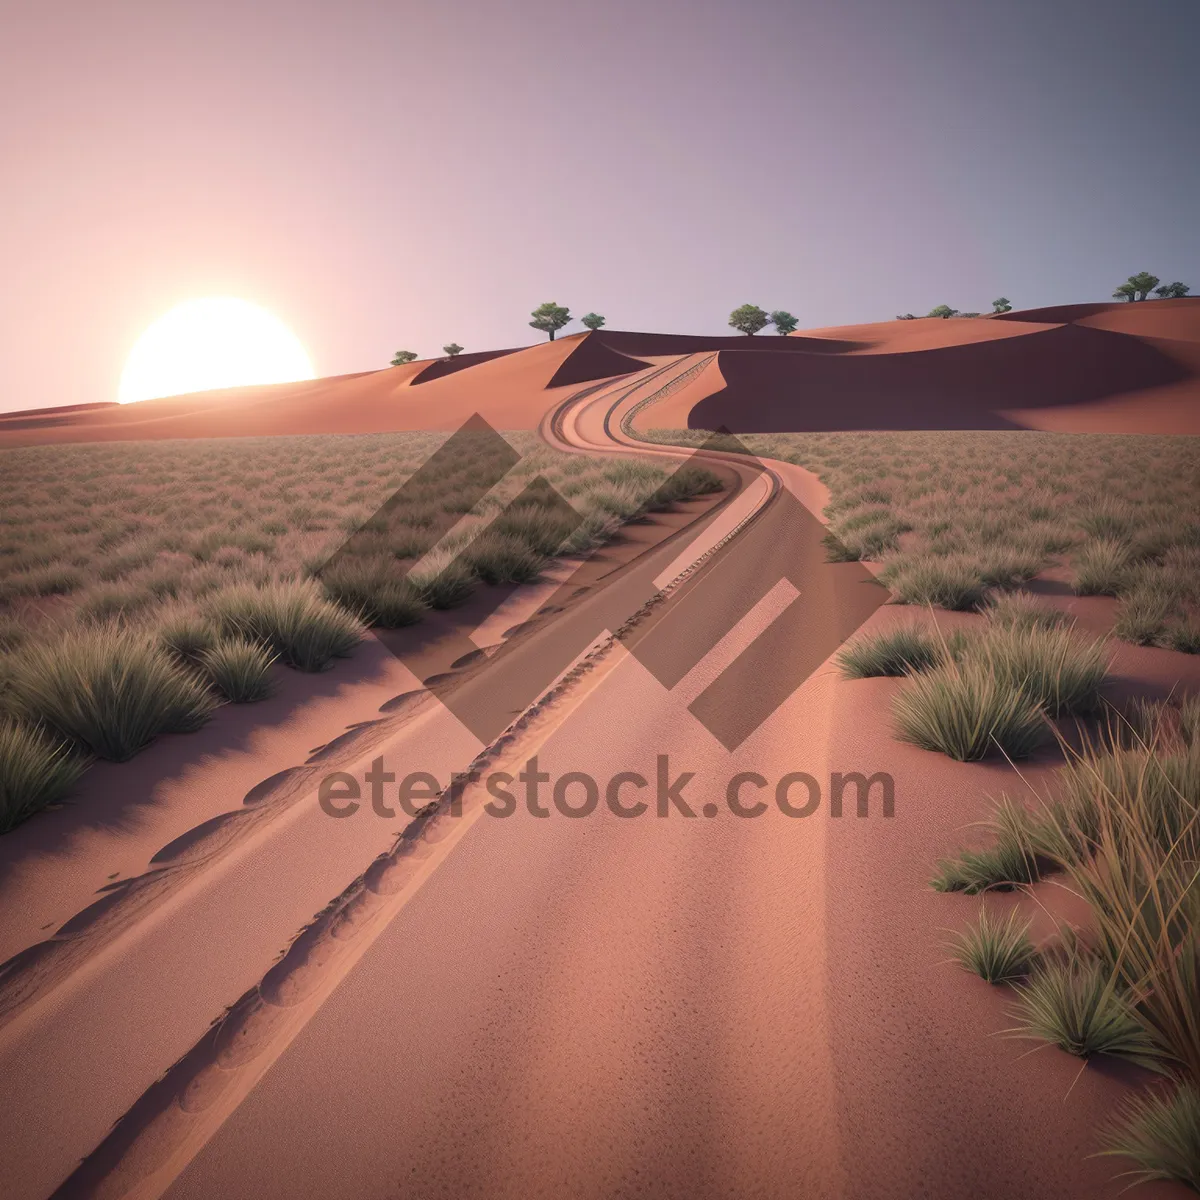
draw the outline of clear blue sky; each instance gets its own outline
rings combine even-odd
[[[1195,0],[1013,0],[988,5],[954,0],[776,0],[574,3],[486,0],[439,3],[115,0],[101,5],[27,4],[8,13],[0,53],[0,160],[5,198],[0,233],[0,409],[113,399],[123,361],[140,331],[179,299],[230,293],[264,304],[292,325],[324,375],[383,366],[398,346],[430,355],[452,339],[472,350],[534,342],[528,311],[545,299],[606,313],[613,328],[724,333],[728,310],[746,301],[793,311],[802,328],[890,317],[943,302],[972,311],[1004,293],[1019,307],[1107,298],[1118,281],[1141,268],[1200,287],[1200,4]]]

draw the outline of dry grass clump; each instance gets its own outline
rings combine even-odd
[[[957,609],[975,608],[989,588],[1011,588],[1059,561],[1069,562],[1078,594],[1114,595],[1123,602],[1116,632],[1121,638],[1195,653],[1200,637],[1200,462],[1195,437],[1062,434],[1031,431],[861,432],[719,436],[704,430],[650,430],[648,441],[715,447],[790,461],[814,471],[830,489],[828,546],[832,558],[877,560],[887,565],[882,577],[900,601]]]
[[[61,800],[68,795],[86,767],[86,761],[60,741],[53,740],[37,729],[9,718],[0,717],[0,832],[6,832],[32,815]]]
[[[1044,709],[1035,696],[1022,687],[995,677],[987,664],[976,658],[959,662],[950,661],[911,678],[893,700],[892,711],[897,737],[925,749],[938,751],[960,761],[974,761],[999,752],[1014,760],[1027,757],[1046,740],[1047,728]]]
[[[230,638],[219,642],[200,656],[200,664],[206,676],[223,697],[233,703],[250,703],[266,699],[274,690],[270,670],[277,657],[256,643],[237,638]]]
[[[1063,746],[1068,760],[1051,789],[1029,808],[1010,804],[998,827],[1011,848],[1016,845],[1039,877],[1054,871],[1087,903],[1091,916],[1084,934],[1066,930],[1058,951],[1048,955],[1017,994],[1015,1033],[1048,1042],[1076,1055],[1116,1054],[1171,1077],[1173,1088],[1133,1098],[1106,1134],[1106,1152],[1134,1158],[1138,1179],[1172,1179],[1195,1184],[1200,1157],[1200,1107],[1194,1102],[1200,1077],[1200,784],[1200,703],[1193,697],[1178,706],[1141,702],[1077,751]],[[967,854],[949,870],[968,874],[975,860]]]
[[[842,649],[836,657],[844,677],[852,679],[885,676],[902,676],[932,667],[944,658],[944,649],[938,639],[919,626],[908,624],[877,634],[858,637]]]
[[[941,659],[908,682],[893,700],[893,715],[898,736],[924,748],[939,751],[961,761],[971,761],[999,751],[1011,758],[1025,758],[1044,741],[1048,731],[1047,716],[1082,715],[1097,710],[1110,659],[1104,642],[1080,637],[1066,626],[992,621],[976,634],[963,634],[951,652],[947,644]],[[851,663],[870,665],[868,650],[879,649],[865,644],[848,650]]]
[[[321,670],[353,651],[368,624],[395,628],[419,621],[432,609],[459,605],[480,583],[525,583],[537,578],[551,554],[585,552],[611,538],[625,519],[721,487],[713,473],[689,464],[674,472],[646,458],[579,456],[554,451],[531,434],[398,434],[245,438],[35,447],[0,451],[0,701],[19,716],[22,755],[10,755],[13,788],[25,795],[17,767],[40,748],[38,723],[107,758],[126,758],[162,731],[194,727],[221,698],[245,704],[269,694],[272,660],[305,671]],[[6,805],[11,813],[30,810],[24,800]]]
[[[119,761],[127,760],[163,732],[193,732],[207,721],[217,701],[201,681],[180,665],[145,631],[113,627],[85,628],[60,634],[53,643],[31,642],[11,658],[7,683],[6,703],[19,718],[45,726],[98,757]]]
[[[1014,908],[1005,919],[994,918],[985,906],[980,912],[977,924],[966,931],[955,935],[950,946],[953,956],[964,968],[978,975],[988,983],[996,984],[1012,982],[1026,976],[1037,961],[1037,954],[1028,934],[1029,921],[1022,921]]]
[[[1136,1170],[1124,1173],[1131,1179],[1131,1185],[1159,1181],[1178,1182],[1200,1193],[1200,1086],[1190,1082],[1181,1084],[1171,1092],[1156,1091],[1135,1096],[1124,1103],[1106,1132],[1104,1154],[1131,1159],[1136,1165]]]
[[[287,665],[308,672],[321,671],[331,665],[333,659],[348,657],[363,638],[364,628],[358,618],[325,598],[312,581],[281,581],[259,586],[246,584],[231,586],[215,594],[206,602],[205,611],[223,637],[244,639],[270,649]]]

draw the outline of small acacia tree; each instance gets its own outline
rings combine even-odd
[[[945,304],[941,304],[933,309],[928,313],[928,317],[947,318],[958,315],[958,311]]]
[[[397,366],[406,364],[417,359],[418,355],[414,352],[407,350],[398,350],[395,354],[391,361],[391,366]]]
[[[589,312],[580,319],[582,324],[590,330],[595,331],[601,328],[605,323],[605,317],[594,312]]]
[[[757,306],[749,304],[745,304],[736,309],[730,314],[729,325],[744,334],[751,336],[764,328],[770,323],[771,319],[765,311]]]
[[[1012,306],[1009,300],[1004,297],[1000,297],[992,301],[994,313],[1001,313],[1011,311]]]
[[[1158,287],[1154,289],[1155,295],[1161,298],[1183,298],[1189,295],[1190,290],[1190,286],[1177,281],[1169,284]]]
[[[567,307],[559,305],[555,302],[547,302],[542,304],[530,314],[534,319],[529,323],[531,327],[548,333],[550,340],[554,340],[556,331],[569,323],[572,318]]]
[[[798,324],[798,318],[784,310],[776,310],[770,314],[770,320],[779,335],[786,335],[795,331]]]
[[[1124,299],[1130,302],[1139,301],[1144,301],[1148,295],[1160,282],[1158,277],[1147,271],[1143,271],[1129,277],[1127,281],[1114,290],[1113,299]]]
[[[896,319],[899,320],[912,320],[916,319],[915,314],[910,313],[903,314],[897,314]]]
[[[1158,277],[1149,272],[1143,271],[1130,277],[1128,281],[1135,289],[1137,294],[1137,300],[1144,301],[1148,295],[1161,281]]]
[[[449,357],[455,357],[463,352],[464,347],[454,342],[443,346],[444,353]]]

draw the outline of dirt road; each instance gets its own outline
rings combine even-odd
[[[862,565],[824,562],[819,489],[804,471],[711,454],[708,460],[738,474],[736,494],[696,530],[641,562],[642,586],[673,586],[613,640],[598,639],[566,682],[475,762],[479,775],[460,790],[462,812],[422,816],[401,855],[378,863],[329,910],[229,1026],[198,1045],[60,1189],[59,1196],[282,1197],[1046,1197],[1117,1195],[1108,1166],[1085,1161],[1089,1132],[1116,1092],[1093,1072],[1060,1104],[1075,1071],[1052,1059],[1039,1076],[1010,1044],[982,1036],[996,1025],[993,995],[943,962],[941,929],[959,910],[925,888],[929,865],[986,806],[925,753],[890,742],[879,689],[848,693],[826,664],[837,644],[863,623],[890,620],[882,592]],[[545,422],[546,439],[582,451],[632,449],[620,416],[690,366],[685,358],[577,398]],[[891,773],[896,815],[887,816],[882,783],[859,813],[853,786],[836,817],[832,772]],[[421,743],[383,760],[395,776],[424,768]],[[344,826],[375,819],[366,804]]]

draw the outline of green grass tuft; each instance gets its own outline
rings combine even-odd
[[[1074,947],[1062,955],[1046,959],[1019,990],[1015,1010],[1018,1024],[1012,1033],[1048,1042],[1077,1057],[1087,1058],[1097,1054],[1117,1055],[1157,1072],[1164,1068],[1161,1054],[1139,1018],[1136,1010],[1120,989],[1111,972],[1099,961]]]
[[[406,580],[425,604],[435,609],[450,609],[466,601],[475,589],[478,579],[467,563],[460,559],[457,552],[445,548],[431,551],[408,575]]]
[[[943,657],[942,647],[929,633],[914,624],[855,639],[836,656],[838,664],[846,678],[856,679],[884,676],[900,676],[927,669],[937,664]]]
[[[34,728],[6,718],[0,718],[0,832],[7,832],[35,813],[59,801],[70,792],[86,768],[87,762],[60,742],[55,742]]]
[[[1021,690],[1043,706],[1051,716],[1096,712],[1101,702],[1101,692],[1111,660],[1104,642],[1082,637],[1067,627],[1001,626],[992,625],[983,636],[968,644],[964,656],[985,666],[999,684]]]
[[[983,599],[986,589],[977,563],[965,555],[913,555],[898,561],[894,570],[887,570],[881,578],[892,591],[899,603],[929,605],[955,611],[975,610]]]
[[[33,722],[40,722],[101,758],[126,761],[163,732],[193,732],[206,722],[217,702],[210,692],[148,633],[113,627],[85,628],[59,635],[54,641],[30,645],[13,658],[8,689],[18,714]]]
[[[206,609],[224,638],[238,637],[257,642],[273,650],[285,664],[309,672],[324,670],[337,658],[349,656],[362,639],[364,631],[359,619],[324,597],[311,581],[269,583],[261,586],[235,585],[213,595],[206,600]]]
[[[384,628],[400,628],[418,623],[428,610],[428,605],[413,585],[403,574],[395,559],[390,557],[357,557],[346,555],[321,570],[320,583],[327,598],[356,613],[368,624]]]
[[[1070,619],[1066,613],[1043,604],[1032,593],[1021,591],[995,593],[990,596],[983,611],[988,620],[998,627],[1005,627],[1051,629],[1068,623]]]
[[[986,664],[969,659],[959,663],[947,663],[912,677],[893,701],[893,716],[898,737],[928,750],[940,751],[959,761],[973,761],[999,751],[1014,759],[1027,757],[1045,740],[1047,729],[1043,707],[1023,688],[995,678]]]
[[[537,579],[545,565],[546,559],[523,541],[511,535],[486,530],[467,545],[462,554],[466,566],[487,584],[527,583]]]
[[[271,668],[277,657],[257,643],[237,638],[231,638],[220,642],[201,656],[200,662],[205,674],[224,697],[234,703],[249,703],[266,699],[273,691]]]
[[[1179,1182],[1200,1193],[1200,1088],[1192,1081],[1180,1085],[1171,1093],[1154,1092],[1126,1100],[1105,1133],[1103,1154],[1128,1158],[1137,1164],[1137,1170],[1128,1173],[1133,1184],[1166,1181]]]
[[[1109,537],[1085,543],[1074,560],[1075,579],[1073,585],[1075,592],[1080,595],[1116,595],[1122,588],[1131,560],[1131,550],[1126,542]]]
[[[977,924],[956,935],[950,945],[953,956],[965,969],[978,975],[988,983],[997,984],[1014,981],[1028,975],[1037,958],[1036,951],[1028,935],[1029,921],[1020,922],[1018,911],[1014,907],[1005,919],[994,918],[986,906],[981,909]]]

